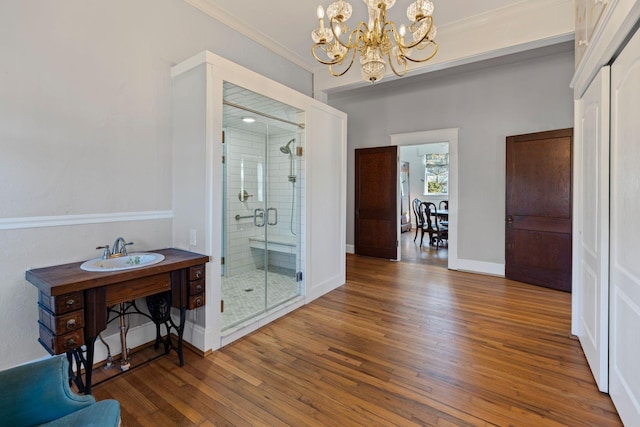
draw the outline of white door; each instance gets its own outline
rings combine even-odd
[[[574,153],[575,176],[574,205],[578,214],[574,216],[573,296],[575,300],[573,322],[574,332],[578,337],[600,391],[608,392],[608,347],[609,271],[608,267],[609,245],[609,105],[610,67],[603,67],[576,106],[576,141]]]
[[[636,33],[613,64],[611,72],[611,199],[610,282],[610,351],[609,392],[624,424],[630,426],[640,426],[640,117],[640,34]]]

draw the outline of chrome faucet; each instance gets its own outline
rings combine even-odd
[[[131,242],[127,243],[124,238],[120,237],[117,237],[114,242],[112,246],[111,255],[111,257],[116,257],[125,256],[127,255],[127,251],[126,246],[134,244],[134,242]]]
[[[96,247],[96,249],[103,249],[104,251],[101,259],[105,259],[115,258],[128,255],[127,251],[126,246],[133,245],[134,242],[127,243],[123,237],[117,237],[112,246],[111,251],[109,245],[101,246]]]

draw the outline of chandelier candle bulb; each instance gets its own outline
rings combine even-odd
[[[437,52],[438,46],[435,40],[436,30],[432,14],[434,9],[432,0],[416,0],[408,6],[406,15],[411,22],[409,26],[401,25],[397,27],[393,21],[387,21],[386,12],[395,4],[396,0],[363,0],[368,9],[367,21],[360,21],[353,30],[348,27],[346,22],[351,16],[352,8],[349,2],[342,0],[336,0],[326,8],[330,27],[324,28],[324,9],[318,5],[317,12],[319,27],[312,32],[313,43],[311,50],[314,57],[320,63],[328,66],[330,74],[337,77],[345,74],[353,65],[356,55],[360,54],[361,73],[364,80],[373,83],[381,80],[387,72],[387,62],[395,76],[402,77],[407,73],[409,61],[417,63],[425,62],[433,58]],[[405,38],[408,29],[411,34],[408,45]],[[413,56],[413,47],[418,52]],[[323,60],[324,54],[330,59]]]
[[[318,5],[317,10],[317,16],[319,20],[320,29],[324,29],[324,10],[322,6],[320,5]]]

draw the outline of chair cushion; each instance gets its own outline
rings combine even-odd
[[[50,427],[71,427],[75,426],[92,427],[117,427],[120,423],[120,406],[118,401],[110,399],[106,399],[57,419],[40,425]]]

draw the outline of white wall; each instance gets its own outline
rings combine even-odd
[[[354,192],[353,162],[355,148],[383,146],[389,145],[389,135],[393,134],[459,127],[459,211],[458,259],[504,265],[505,154],[505,136],[553,129],[573,127],[572,93],[569,86],[573,70],[573,50],[546,56],[463,72],[448,70],[428,76],[421,76],[329,96],[329,105],[349,114],[348,145],[347,244],[353,244]]]
[[[170,67],[199,52],[208,49],[306,94],[311,94],[311,76],[307,72],[232,31],[181,0],[91,1],[3,0],[0,4],[0,173],[0,322],[4,326],[0,334],[0,369],[44,356],[46,352],[37,342],[37,291],[24,278],[25,269],[81,261],[99,255],[96,245],[111,244],[119,234],[136,243],[134,250],[146,250],[172,246],[171,166],[172,104]]]

